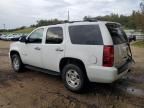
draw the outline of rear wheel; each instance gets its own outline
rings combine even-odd
[[[19,55],[17,54],[13,54],[11,57],[13,70],[16,72],[21,72],[23,68],[23,64]]]
[[[62,78],[66,88],[74,92],[79,92],[83,90],[86,82],[85,75],[80,66],[78,66],[73,64],[69,64],[65,66],[62,71]]]

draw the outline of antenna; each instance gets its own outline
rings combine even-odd
[[[3,24],[4,28],[4,31],[6,29],[5,24]]]
[[[69,9],[68,11],[68,22],[70,20]]]

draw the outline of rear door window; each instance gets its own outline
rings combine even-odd
[[[112,38],[114,44],[120,44],[128,42],[128,40],[126,34],[123,29],[122,29],[120,25],[112,23],[107,23],[106,25],[109,31]]]
[[[62,43],[63,39],[63,29],[60,27],[50,27],[52,28],[48,28],[46,36],[46,44],[58,44]]]
[[[69,31],[70,37],[72,44],[76,44],[87,45],[102,45],[103,43],[102,37],[99,26],[97,25],[78,25],[74,26],[69,26]]]

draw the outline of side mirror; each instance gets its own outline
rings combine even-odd
[[[21,36],[19,40],[21,42],[26,43],[27,41],[26,36]]]

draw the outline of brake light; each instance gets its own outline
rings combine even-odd
[[[112,67],[114,62],[114,50],[113,46],[104,46],[103,55],[103,66],[108,67]]]

